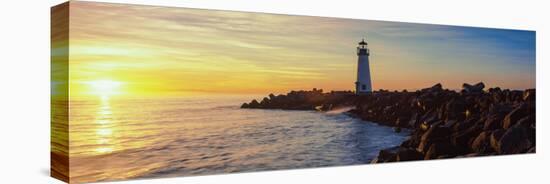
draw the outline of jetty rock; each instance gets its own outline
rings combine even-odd
[[[472,85],[465,83],[463,85],[463,92],[468,93],[482,93],[484,88],[485,88],[485,84],[482,82],[480,82],[474,85]]]
[[[243,104],[241,108],[303,110],[329,111],[341,107],[351,107],[347,114],[351,116],[386,126],[402,128],[410,129],[411,135],[400,146],[380,151],[379,157],[373,159],[371,163],[432,159],[525,153],[532,153],[536,151],[535,145],[536,119],[536,89],[517,90],[501,89],[497,87],[485,90],[485,84],[480,82],[473,85],[465,84],[460,92],[443,88],[442,84],[437,84],[430,87],[414,91],[396,91],[380,90],[365,94],[358,95],[350,91],[333,91],[326,93],[318,89],[314,89],[310,91],[292,91],[286,94],[276,95],[271,94],[259,102],[255,100]]]
[[[266,96],[259,104],[256,100],[253,100],[249,103],[245,103],[241,105],[241,108],[262,109],[273,109],[296,110],[321,110],[328,111],[338,106],[336,105],[353,105],[353,101],[356,95],[351,91],[332,91],[328,93],[323,93],[323,90],[314,88],[310,91],[306,91],[302,90],[298,91],[292,91],[286,94],[276,95],[270,94],[268,99]]]

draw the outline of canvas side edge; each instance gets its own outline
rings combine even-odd
[[[51,105],[50,124],[50,176],[68,183],[70,182],[70,170],[69,147],[69,101],[68,82],[69,76],[68,72],[69,66],[69,2],[65,2],[51,8],[51,30],[50,37],[51,41],[50,45],[51,53],[50,63],[51,67],[50,72],[50,101]]]

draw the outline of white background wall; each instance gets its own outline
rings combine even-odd
[[[287,0],[164,0],[103,0],[107,2],[124,2],[188,7],[292,14],[412,22],[537,30],[537,110],[537,155],[506,156],[466,159],[458,159],[344,167],[222,175],[133,181],[120,183],[278,183],[394,183],[398,182],[407,183],[521,183],[549,181],[549,126],[549,80],[550,70],[548,61],[549,55],[549,19],[549,5],[542,0],[523,0],[519,1],[493,0],[480,1],[476,0],[447,1],[435,0],[380,0],[376,1],[358,0],[329,0],[323,1]],[[0,183],[61,183],[49,177],[49,52],[49,20],[50,6],[63,2],[62,0],[49,0],[21,1],[3,1],[0,10],[0,163]]]

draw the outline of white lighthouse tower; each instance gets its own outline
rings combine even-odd
[[[362,41],[358,43],[357,52],[358,57],[357,80],[355,83],[356,87],[356,94],[364,94],[372,92],[371,79],[370,73],[369,58],[370,52],[368,48],[367,49],[367,44],[368,43],[363,40]]]

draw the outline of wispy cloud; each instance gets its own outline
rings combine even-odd
[[[250,13],[132,5],[84,2],[71,2],[71,71],[79,71],[71,74],[72,80],[80,81],[109,76],[118,80],[132,81],[136,91],[147,88],[160,92],[164,91],[187,90],[221,92],[259,92],[264,93],[276,90],[284,91],[302,86],[341,90],[353,89],[356,60],[355,45],[360,38],[367,36],[371,52],[374,88],[409,89],[424,87],[434,82],[442,82],[453,89],[465,81],[484,80],[490,85],[514,88],[534,87],[534,32],[471,28],[373,21]],[[510,78],[523,80],[502,80]],[[177,86],[184,83],[186,87]]]

